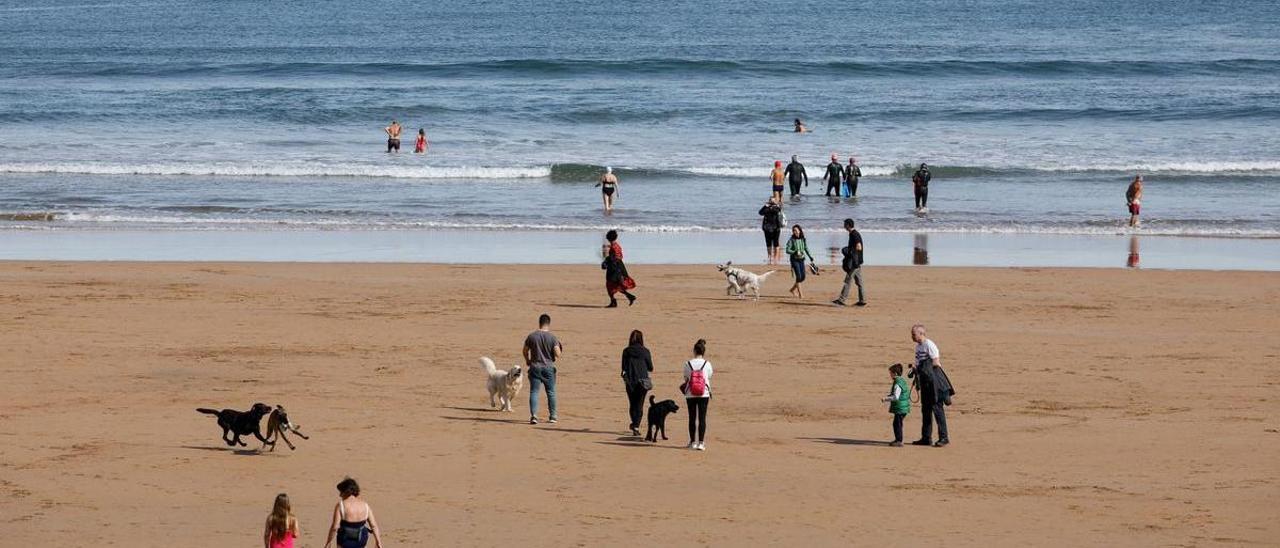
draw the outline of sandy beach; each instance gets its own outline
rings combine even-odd
[[[381,264],[0,262],[0,440],[0,509],[4,545],[260,546],[262,523],[277,492],[289,492],[303,528],[300,546],[322,547],[338,479],[359,478],[391,546],[866,545],[1154,545],[1274,544],[1280,529],[1274,514],[1280,499],[1279,369],[1280,277],[1277,273],[1060,269],[869,268],[867,309],[824,307],[839,288],[836,272],[811,279],[804,302],[787,299],[785,271],[769,281],[759,303],[726,298],[723,278],[710,266],[633,266],[641,301],[633,308],[603,309],[602,273],[592,266],[454,266]],[[618,357],[632,328],[644,330],[655,359],[658,398],[676,397],[680,368],[695,338],[707,338],[716,373],[706,453],[685,451],[685,409],[669,422],[670,440],[652,447],[626,435],[626,400],[618,376]],[[886,365],[910,359],[909,325],[925,322],[960,395],[948,410],[953,444],[946,448],[889,448],[890,416],[878,399],[890,388]],[[541,312],[548,312],[567,352],[559,367],[560,424],[529,426],[526,385],[512,414],[490,411],[477,358],[485,354],[509,368]],[[195,407],[246,408],[255,401],[285,405],[310,438],[268,454],[225,447],[212,418],[195,412]],[[907,418],[908,440],[919,434],[919,406]]]

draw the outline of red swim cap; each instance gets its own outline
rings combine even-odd
[[[781,167],[782,163],[781,161],[775,161],[775,167]]]

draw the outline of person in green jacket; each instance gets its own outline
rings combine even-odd
[[[814,261],[810,252],[809,252],[802,227],[797,224],[792,227],[792,233],[786,245],[785,249],[790,258],[791,267],[795,281],[789,292],[799,298],[803,299],[803,293],[800,286],[806,280],[805,260]]]
[[[899,364],[894,364],[888,368],[894,383],[889,393],[882,401],[889,403],[889,410],[894,416],[893,422],[894,440],[889,445],[893,447],[903,447],[903,421],[910,410],[910,391],[908,383],[903,376],[903,366]]]

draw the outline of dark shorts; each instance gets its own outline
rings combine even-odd
[[[1129,211],[1131,215],[1140,215],[1140,203],[1131,203],[1128,207]]]
[[[387,148],[388,152],[393,150],[398,151],[400,150],[400,139],[390,139],[390,137],[387,141]]]
[[[784,191],[785,187],[782,185],[773,185],[771,190],[775,193],[781,193]]]
[[[612,196],[615,192],[615,188],[609,187],[603,187],[602,189],[602,193],[606,196]]]
[[[765,228],[764,232],[766,247],[775,248],[780,246],[779,242],[781,229],[770,230]]]

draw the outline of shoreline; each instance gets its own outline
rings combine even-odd
[[[602,233],[583,231],[497,231],[436,229],[380,231],[343,230],[219,231],[92,230],[14,231],[5,233],[5,245],[0,248],[0,261],[218,262],[395,263],[466,264],[598,264]],[[1220,238],[1184,236],[864,232],[867,267],[906,266],[1069,268],[1135,268],[1169,270],[1207,270],[1280,271],[1280,239]],[[668,265],[718,264],[727,261],[748,265],[764,263],[763,239],[759,232],[621,232],[621,238],[629,264]],[[837,266],[846,238],[842,231],[813,231],[809,241],[819,265]]]

